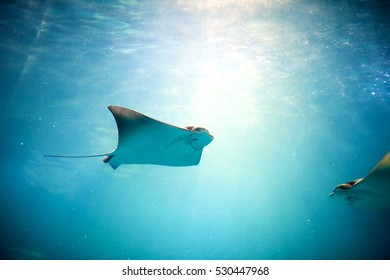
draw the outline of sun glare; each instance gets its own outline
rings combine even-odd
[[[216,127],[221,120],[227,121],[233,126],[239,123],[242,124],[242,116],[246,114],[245,125],[252,125],[256,123],[258,119],[256,112],[256,100],[255,93],[256,89],[257,71],[253,62],[240,53],[236,53],[231,55],[227,61],[221,61],[215,58],[208,61],[199,61],[198,68],[201,74],[196,91],[192,97],[192,104],[198,116],[205,116],[205,121],[209,122]]]
[[[179,6],[189,9],[201,11],[217,11],[221,9],[230,9],[241,10],[241,11],[245,10],[249,10],[255,7],[260,6],[267,7],[275,5],[279,5],[288,3],[292,0],[202,0],[198,1],[178,0],[177,2]]]

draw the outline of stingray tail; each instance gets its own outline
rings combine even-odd
[[[88,155],[50,155],[46,154],[42,155],[45,157],[60,158],[86,158],[97,157],[101,157],[110,155],[110,153],[106,153],[102,154]]]
[[[59,158],[85,158],[100,157],[104,157],[103,160],[103,162],[108,163],[114,170],[118,168],[122,163],[119,159],[116,158],[112,152],[108,153],[91,155],[49,155],[45,154],[43,155],[44,157]]]

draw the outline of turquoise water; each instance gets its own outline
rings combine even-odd
[[[2,259],[390,259],[390,212],[371,211],[337,203],[327,196],[335,185],[365,176],[390,149],[390,48],[389,1],[291,1],[285,0],[211,1],[113,1],[31,1],[2,1],[0,12],[0,36],[1,140],[2,154],[0,181],[0,250]],[[80,159],[43,158],[42,154],[95,154],[113,151],[117,143],[117,128],[107,105],[119,105],[178,126],[196,125],[207,128],[215,138],[204,150],[199,166],[178,168],[147,165],[125,165],[114,171],[98,158]]]

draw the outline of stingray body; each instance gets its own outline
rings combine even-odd
[[[116,149],[112,152],[98,155],[80,156],[44,155],[48,157],[66,157],[75,158],[105,156],[103,161],[109,164],[114,170],[123,164],[149,164],[171,166],[191,166],[199,164],[204,146],[206,146],[213,140],[213,136],[209,134],[208,130],[204,128],[191,126],[184,128],[177,127],[154,119],[132,110],[117,106],[108,106],[116,121],[118,129],[118,144]]]
[[[369,209],[390,209],[390,153],[388,153],[369,174],[367,177],[342,184],[335,187],[329,196],[353,206],[357,206]]]

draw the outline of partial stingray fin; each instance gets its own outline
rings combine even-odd
[[[109,163],[111,167],[115,170],[116,169],[122,164],[123,164],[123,162],[112,154],[111,155],[107,155],[103,160],[103,162],[108,163]]]

